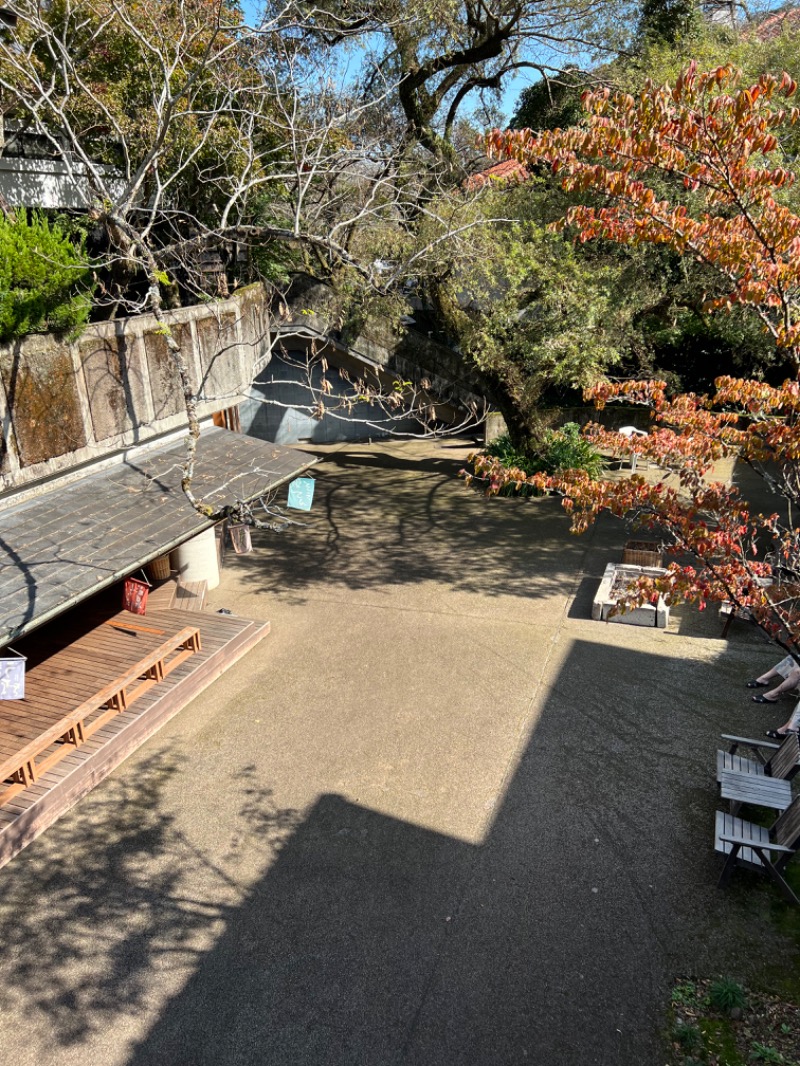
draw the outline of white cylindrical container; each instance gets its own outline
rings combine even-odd
[[[178,571],[178,580],[184,582],[206,580],[209,591],[219,586],[220,580],[217,546],[214,528],[211,527],[178,547],[171,554],[171,569]]]

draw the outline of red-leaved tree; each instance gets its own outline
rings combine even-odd
[[[741,73],[729,65],[701,74],[693,62],[672,86],[648,83],[638,96],[602,89],[582,94],[587,124],[533,135],[530,130],[494,132],[488,138],[493,154],[514,158],[529,167],[544,162],[561,175],[565,191],[598,193],[607,201],[602,207],[574,206],[559,225],[576,230],[580,242],[602,237],[618,243],[663,245],[708,264],[730,282],[728,293],[708,303],[708,310],[739,304],[752,308],[781,348],[787,349],[797,371],[800,364],[800,218],[780,198],[793,183],[794,175],[779,164],[781,139],[800,118],[799,108],[778,106],[778,99],[794,97],[798,86],[785,72],[780,78],[765,73],[753,86],[736,89]],[[674,179],[674,197],[665,200],[646,178]],[[694,197],[680,197],[681,186]]]
[[[548,163],[568,190],[600,194],[603,206],[575,206],[558,225],[575,231],[580,241],[602,238],[624,244],[659,244],[712,266],[727,282],[725,295],[708,302],[709,311],[739,303],[752,309],[800,373],[800,219],[785,198],[794,176],[778,163],[782,137],[797,121],[800,111],[778,103],[795,95],[797,86],[789,76],[764,75],[753,86],[738,88],[739,73],[729,66],[701,74],[692,63],[672,87],[647,84],[637,97],[604,89],[583,94],[586,124],[566,130],[495,132],[489,138],[493,153],[533,166]],[[512,482],[561,492],[576,533],[582,532],[605,510],[658,537],[671,559],[664,577],[642,580],[627,602],[640,603],[662,592],[671,603],[727,601],[747,610],[770,635],[800,658],[800,531],[795,518],[800,499],[800,387],[795,379],[775,388],[756,381],[719,378],[714,396],[667,396],[663,382],[602,383],[588,392],[599,408],[612,399],[648,405],[653,412],[653,428],[647,437],[627,438],[594,424],[585,431],[598,446],[623,455],[637,454],[659,468],[659,474],[598,481],[577,470],[530,477],[487,457],[476,460],[475,475],[493,495]],[[713,480],[713,464],[728,458],[761,473],[776,501],[770,513],[756,513],[734,484]]]

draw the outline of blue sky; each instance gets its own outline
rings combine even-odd
[[[535,72],[529,71],[522,73],[508,82],[503,94],[501,105],[507,119],[513,114],[521,91],[537,79]],[[250,24],[254,24],[262,5],[256,0],[241,0],[241,5],[246,19]]]
[[[538,80],[537,71],[529,70],[521,73],[507,82],[502,96],[501,107],[505,114],[506,121],[510,118],[516,107],[520,93],[524,88]],[[553,51],[544,47],[539,57],[544,64],[550,61],[557,67],[569,61],[582,67],[591,61],[587,55],[575,56],[568,60],[562,55],[556,59]],[[781,6],[782,0],[752,0],[749,4],[751,15],[758,11],[764,14]],[[262,5],[256,0],[241,0],[242,7],[247,20],[252,24],[257,17]]]

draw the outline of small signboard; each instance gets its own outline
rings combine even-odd
[[[313,478],[298,478],[290,483],[288,494],[288,506],[292,508],[304,511],[310,511],[312,506],[315,482]]]
[[[25,669],[26,657],[15,651],[10,647],[6,647],[0,654],[0,700],[20,700],[25,698]]]

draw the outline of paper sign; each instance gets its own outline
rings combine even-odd
[[[288,494],[288,506],[295,509],[306,511],[310,511],[312,505],[315,482],[313,478],[298,478],[290,483]]]
[[[10,648],[6,649],[13,654],[15,658],[0,657],[0,700],[19,700],[25,698],[25,658]]]

